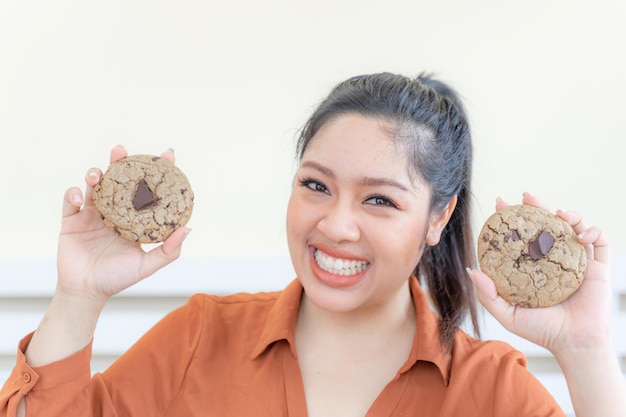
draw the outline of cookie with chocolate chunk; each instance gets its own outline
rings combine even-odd
[[[586,267],[586,254],[584,246],[578,242],[576,234],[567,222],[546,210],[527,205],[514,205],[499,210],[487,219],[479,235],[477,247],[480,269],[494,281],[498,294],[513,304],[525,307],[547,307],[561,302],[574,293],[582,283]]]
[[[154,243],[163,241],[177,228],[186,224],[190,218],[193,210],[194,195],[188,180],[181,170],[167,159],[149,155],[132,155],[112,163],[94,188],[94,201],[105,226],[115,233],[131,241],[143,243]]]

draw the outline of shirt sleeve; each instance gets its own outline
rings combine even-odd
[[[20,342],[16,364],[0,393],[0,417],[15,417],[18,403],[24,397],[27,417],[72,417],[85,416],[114,417],[136,415],[160,415],[182,386],[187,369],[197,347],[203,320],[203,297],[195,296],[186,304],[170,313],[159,322],[102,374],[91,375],[90,367],[92,343],[79,352],[65,359],[40,367],[31,367],[26,362],[24,353],[33,334],[28,335]]]
[[[554,398],[540,382],[526,367],[526,358],[522,353],[516,350],[511,350],[502,357],[495,380],[493,402],[494,416],[509,416],[566,417],[564,413]]]
[[[0,417],[15,417],[18,404],[22,398],[26,398],[27,408],[27,415],[58,415],[66,401],[62,401],[73,393],[77,393],[90,381],[91,342],[82,350],[65,359],[40,367],[32,367],[26,363],[25,353],[34,333],[30,333],[19,342],[16,363],[9,377],[0,391]],[[41,413],[41,408],[44,403],[46,408],[45,413]]]

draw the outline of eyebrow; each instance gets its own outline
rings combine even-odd
[[[387,186],[394,187],[406,192],[410,191],[408,187],[401,183],[391,178],[377,177],[363,177],[358,180],[359,185],[368,186]],[[301,165],[302,167],[314,169],[327,176],[333,179],[336,179],[336,174],[330,169],[316,162],[312,161],[303,161]]]

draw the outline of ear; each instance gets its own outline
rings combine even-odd
[[[429,226],[426,238],[426,243],[430,246],[434,246],[438,244],[443,230],[450,219],[455,209],[458,199],[456,195],[451,198],[444,208],[439,212],[431,214],[429,222]]]

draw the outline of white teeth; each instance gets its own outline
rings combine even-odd
[[[353,275],[361,272],[367,268],[369,264],[367,261],[353,260],[344,260],[331,257],[323,253],[319,250],[316,250],[314,256],[316,262],[322,269],[333,274],[346,276],[349,275]]]
[[[343,261],[340,259],[335,259],[333,267],[333,269],[340,270],[344,269],[343,268]]]

